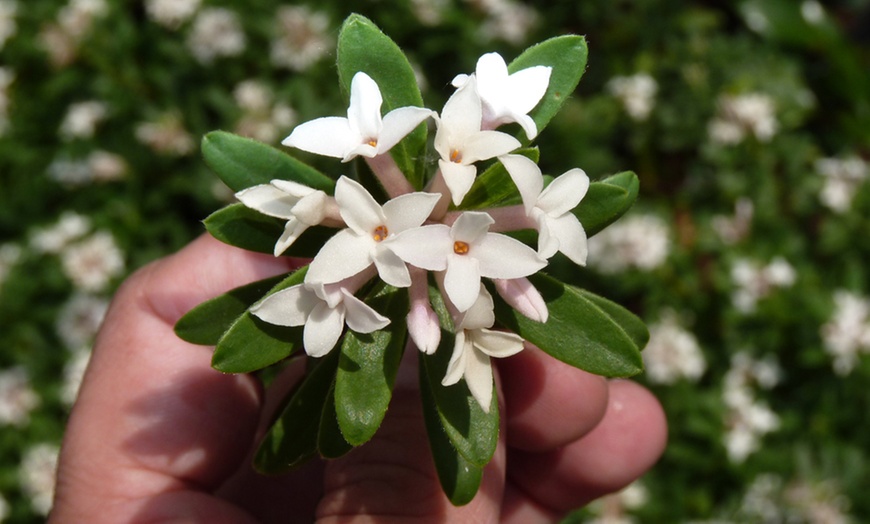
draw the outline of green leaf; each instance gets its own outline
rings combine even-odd
[[[428,373],[421,358],[420,367],[420,377],[422,404],[425,424],[436,470],[444,493],[454,506],[460,506],[468,503],[473,499],[479,488],[482,477],[483,467],[472,463],[456,450],[442,427],[442,420],[435,399],[433,389],[427,377]]]
[[[476,178],[471,188],[464,198],[461,206],[463,210],[479,209],[517,204],[521,204],[521,197],[514,183],[501,162],[495,162]],[[519,149],[513,153],[525,156],[536,162],[539,160],[540,153],[537,147]]]
[[[434,355],[420,355],[425,371],[423,378],[430,391],[436,405],[441,426],[455,449],[469,462],[480,467],[485,466],[491,459],[495,450],[498,438],[499,422],[497,395],[493,394],[492,402],[488,414],[483,410],[471,394],[464,380],[450,386],[442,386],[441,381],[445,374],[453,349],[454,335],[442,330],[441,342]]]
[[[512,309],[494,293],[496,318],[501,324],[556,358],[573,366],[600,375],[610,377],[625,377],[640,373],[644,367],[637,343],[641,337],[634,322],[629,322],[628,331],[619,323],[628,313],[612,316],[608,313],[616,309],[606,305],[607,311],[599,306],[599,301],[591,299],[582,291],[543,274],[528,277],[546,301],[550,315],[546,324],[531,320]]]
[[[547,91],[541,101],[530,113],[540,133],[560,109],[566,98],[572,94],[585,71],[588,51],[584,36],[566,35],[552,38],[528,48],[507,67],[510,74],[531,67],[541,65],[553,67]],[[525,143],[530,142],[521,130],[519,139]]]
[[[284,220],[262,214],[239,203],[234,203],[217,210],[205,219],[204,223],[208,232],[217,239],[227,244],[251,251],[269,254],[273,254],[275,244],[284,231]],[[337,229],[319,226],[309,227],[282,255],[310,258],[314,257],[326,240],[335,233]]]
[[[413,69],[402,50],[370,20],[358,14],[352,14],[344,22],[338,37],[337,52],[337,64],[340,83],[345,91],[349,93],[352,79],[356,73],[362,71],[369,75],[379,86],[383,99],[382,114],[401,107],[412,106],[423,107],[423,102]],[[423,183],[422,169],[417,167],[417,160],[426,157],[423,153],[427,139],[427,128],[424,122],[391,150],[392,156],[403,173],[407,176],[414,187],[421,190]]]
[[[605,298],[583,289],[573,288],[579,293],[606,313],[616,323],[621,326],[634,343],[637,348],[641,350],[645,347],[649,339],[649,332],[645,323],[638,317],[620,305]]]
[[[302,346],[302,326],[296,327],[277,326],[260,320],[249,312],[245,312],[235,321],[217,343],[212,359],[212,366],[219,371],[227,373],[245,373],[259,370],[284,359]],[[289,275],[270,290],[270,294],[303,282],[307,266]]]
[[[372,438],[382,422],[390,401],[396,376],[405,345],[407,329],[405,319],[409,307],[407,290],[381,284],[364,300],[369,306],[391,319],[391,323],[383,329],[370,334],[364,334],[348,331],[344,338],[336,381],[335,393],[338,422],[345,439],[352,445],[360,445]]]
[[[262,441],[254,457],[254,466],[257,471],[267,474],[280,474],[291,470],[316,454],[325,399],[329,396],[329,392],[333,385],[338,358],[338,351],[332,351],[313,366],[296,389],[291,392],[281,413]]]
[[[176,322],[174,329],[178,337],[193,344],[216,345],[222,336],[237,319],[255,302],[286,277],[286,275],[279,275],[274,277],[262,280],[236,288],[224,294],[202,303],[192,309]]]
[[[639,181],[636,175],[630,171],[624,171],[613,175],[602,180],[591,183],[587,194],[573,212],[580,221],[589,237],[594,235],[618,219],[631,208],[637,197],[639,189]]]
[[[331,459],[341,457],[353,449],[353,446],[346,441],[342,434],[338,423],[335,399],[335,388],[332,386],[324,403],[320,421],[317,439],[317,449],[321,457]]]
[[[290,180],[332,194],[336,183],[330,178],[304,163],[266,144],[230,133],[222,131],[213,131],[203,137],[201,148],[206,163],[232,190],[237,191],[259,184],[267,184],[274,179]]]

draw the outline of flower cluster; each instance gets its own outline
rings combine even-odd
[[[513,152],[522,145],[516,137],[495,129],[504,124],[518,123],[530,140],[538,134],[537,126],[528,113],[539,103],[548,88],[551,67],[533,66],[510,74],[503,58],[494,52],[480,57],[475,73],[455,77],[456,90],[439,113],[416,106],[399,107],[381,115],[383,98],[378,85],[366,72],[357,72],[352,79],[347,117],[323,117],[299,125],[282,144],[348,162],[362,156],[390,197],[382,206],[361,183],[345,176],[338,178],[333,196],[302,184],[278,179],[242,190],[235,195],[247,207],[286,221],[284,232],[273,247],[275,256],[282,254],[310,227],[322,225],[339,228],[311,261],[303,282],[268,296],[251,308],[253,314],[268,323],[285,326],[304,326],[304,349],[310,356],[322,357],[334,348],[346,325],[353,332],[370,333],[384,328],[391,321],[354,295],[375,276],[391,286],[409,289],[408,333],[415,346],[428,355],[435,352],[440,343],[440,325],[428,295],[428,272],[434,272],[457,330],[453,351],[443,385],[455,384],[462,377],[480,406],[488,412],[492,396],[490,357],[506,357],[522,350],[524,341],[517,335],[492,330],[495,323],[493,299],[480,279],[492,279],[504,300],[526,316],[540,322],[547,320],[547,307],[538,290],[525,278],[546,267],[548,259],[560,251],[577,264],[586,264],[586,233],[573,211],[589,188],[589,179],[581,169],[571,169],[545,188],[543,175],[534,160]],[[415,191],[388,153],[395,145],[429,118],[438,126],[433,145],[439,154],[438,169],[424,191]],[[515,184],[523,204],[476,211],[461,210],[461,205],[476,179],[478,162],[498,158]],[[538,230],[538,251],[503,233],[529,228]]]

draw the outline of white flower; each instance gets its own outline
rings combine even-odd
[[[202,0],[145,0],[145,7],[147,16],[159,24],[170,29],[177,29],[185,22],[192,18],[200,6]]]
[[[135,135],[138,140],[149,147],[157,153],[181,156],[191,153],[195,147],[194,140],[184,127],[181,117],[175,112],[171,111],[158,116],[157,120],[140,123],[135,128]]]
[[[434,115],[433,111],[423,108],[411,106],[394,109],[382,117],[381,113],[382,97],[379,88],[373,79],[363,72],[357,72],[352,79],[350,103],[346,117],[323,117],[301,124],[281,144],[326,156],[341,158],[344,163],[360,155],[371,158],[387,152],[403,138],[427,118]]]
[[[643,270],[652,270],[664,263],[670,251],[669,229],[665,221],[656,215],[644,214],[625,217],[588,240],[590,264],[602,272],[615,273],[634,267]]]
[[[736,308],[743,313],[750,313],[754,311],[758,301],[768,296],[777,288],[783,288],[790,287],[795,281],[797,276],[793,267],[782,257],[777,257],[763,267],[754,262],[746,259],[737,259],[731,271],[731,276],[736,286],[732,300]]]
[[[195,58],[202,64],[211,64],[216,58],[223,57],[239,56],[244,50],[246,45],[246,37],[236,13],[228,9],[222,8],[206,8],[199,12],[194,20],[187,44]]]
[[[440,157],[439,166],[445,182],[451,193],[453,203],[458,206],[472,185],[477,172],[475,162],[503,155],[517,148],[521,145],[515,138],[505,133],[489,130],[481,130],[482,120],[482,104],[476,88],[476,79],[473,74],[450,98],[445,105],[440,116],[436,121],[438,127],[434,140],[434,146]]]
[[[287,220],[284,231],[276,243],[274,249],[274,255],[278,256],[289,248],[308,227],[320,224],[327,216],[329,197],[323,192],[295,182],[275,179],[269,184],[257,185],[238,192],[235,196],[246,206],[266,215]]]
[[[7,278],[13,267],[19,263],[22,257],[23,250],[20,245],[12,243],[0,244],[0,288],[2,288],[3,283]]]
[[[801,3],[800,10],[802,16],[807,23],[813,25],[819,25],[825,18],[825,9],[817,0],[806,0]]]
[[[92,138],[96,130],[97,125],[104,120],[108,113],[108,107],[104,102],[92,100],[72,104],[68,109],[59,129],[60,136],[65,140]]]
[[[774,100],[768,95],[761,93],[748,93],[734,96],[724,95],[719,97],[717,116],[709,123],[708,130],[711,140],[717,144],[731,145],[741,142],[749,132],[757,139],[764,142],[769,141],[776,133],[779,127],[776,117]]]
[[[538,243],[538,254],[543,258],[550,258],[559,250],[577,265],[585,265],[587,256],[587,236],[578,219],[572,212],[586,194],[590,184],[589,179],[583,170],[575,168],[554,179],[550,185],[545,188],[542,174],[537,164],[529,158],[519,155],[506,155],[499,158],[504,165],[519,191],[528,217],[535,220],[539,232]]]
[[[499,39],[515,45],[519,45],[525,42],[530,31],[538,24],[540,16],[538,12],[524,3],[508,0],[465,0],[469,3],[475,4],[487,14],[485,21],[480,25],[479,32],[480,36],[486,40],[492,40]]]
[[[83,291],[101,291],[107,286],[112,278],[119,276],[123,273],[125,265],[123,255],[110,233],[102,231],[96,233],[85,239],[64,249],[61,255],[61,262],[63,271],[72,281],[77,288]]]
[[[548,66],[533,66],[509,75],[506,61],[497,53],[488,53],[479,58],[476,66],[475,75],[477,81],[476,88],[482,104],[482,129],[493,129],[502,124],[514,122],[520,124],[529,139],[533,139],[537,134],[536,124],[528,114],[542,99],[548,87],[552,68]],[[461,87],[470,79],[469,75],[462,74],[455,77],[451,83],[456,87]]]
[[[663,316],[662,320],[649,326],[650,336],[649,341],[642,354],[647,376],[651,383],[662,384],[672,384],[683,378],[695,383],[706,370],[706,362],[696,337],[678,324],[676,317],[671,311]]]
[[[17,24],[15,18],[18,6],[14,0],[0,0],[0,51],[3,48],[7,40],[15,34],[17,30]]]
[[[19,476],[22,492],[29,498],[34,511],[41,515],[46,516],[51,510],[56,482],[56,472],[59,453],[59,448],[53,444],[43,443],[32,446],[25,451],[19,469]]]
[[[59,253],[68,245],[73,241],[83,236],[91,229],[92,225],[89,217],[70,211],[66,211],[60,217],[57,223],[50,227],[37,229],[33,234],[30,240],[30,247],[38,253],[50,253],[55,254]]]
[[[390,248],[392,240],[399,233],[420,226],[429,216],[440,198],[437,194],[417,192],[401,195],[380,206],[362,185],[346,177],[341,177],[336,184],[335,198],[340,214],[349,228],[340,231],[326,242],[311,263],[305,278],[306,282],[334,283],[357,274],[374,263],[382,280],[391,285],[399,287],[408,287],[412,283],[406,265]]]
[[[460,312],[468,310],[478,298],[481,277],[505,279],[513,279],[531,275],[546,266],[546,262],[531,249],[520,242],[505,235],[487,232],[494,220],[485,212],[464,212],[451,226],[436,224],[410,229],[397,235],[389,247],[404,261],[429,271],[445,271],[444,287],[449,299]]]
[[[841,213],[848,211],[854,196],[860,186],[868,176],[868,165],[864,160],[856,156],[841,158],[823,158],[815,161],[815,170],[824,177],[825,182],[820,197],[823,204],[835,211]]]
[[[268,323],[284,326],[304,326],[303,335],[303,343],[306,353],[313,357],[320,357],[325,355],[334,347],[342,333],[345,324],[353,331],[361,333],[369,333],[382,329],[391,322],[353,295],[351,291],[354,281],[326,285],[318,283],[297,285],[270,295],[250,308],[252,314]]]
[[[29,414],[40,404],[40,398],[31,385],[27,372],[23,368],[17,367],[8,370],[0,371],[0,426],[9,425],[19,427],[25,426],[30,420]]]
[[[834,295],[834,301],[835,307],[830,319],[821,327],[821,335],[825,351],[833,358],[833,369],[839,375],[848,375],[858,363],[860,353],[870,353],[870,300],[854,293],[839,289]]]
[[[501,358],[512,356],[524,348],[524,340],[516,334],[490,330],[495,321],[492,296],[479,284],[477,297],[472,306],[461,316],[456,329],[454,348],[442,385],[447,386],[457,383],[463,377],[471,393],[485,412],[489,413],[493,389],[493,378],[490,357]]]
[[[320,59],[327,55],[334,45],[329,33],[329,19],[323,12],[313,12],[306,6],[283,6],[277,10],[276,18],[278,35],[272,42],[270,54],[270,60],[274,65],[297,71],[305,71]]]
[[[608,91],[621,101],[626,111],[633,120],[642,121],[648,117],[654,105],[654,99],[659,86],[653,77],[645,73],[639,73],[631,76],[618,76],[611,79],[607,84]]]

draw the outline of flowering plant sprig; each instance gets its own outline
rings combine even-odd
[[[582,36],[562,36],[531,47],[509,64],[495,52],[481,56],[474,73],[454,78],[455,91],[439,113],[425,108],[412,70],[402,51],[369,20],[354,14],[345,21],[338,40],[338,79],[350,98],[346,116],[321,117],[298,126],[282,144],[339,159],[336,173],[346,173],[345,162],[359,162],[359,177],[331,177],[270,146],[224,132],[209,133],[202,142],[205,160],[240,200],[206,218],[207,231],[224,242],[253,251],[312,258],[309,264],[291,273],[241,287],[194,308],[177,323],[176,332],[187,341],[216,346],[212,363],[217,370],[232,373],[259,372],[302,352],[313,359],[304,380],[290,394],[281,413],[261,444],[254,464],[263,472],[282,472],[313,456],[338,457],[373,438],[388,408],[403,353],[418,350],[423,409],[436,466],[446,494],[455,505],[469,502],[478,489],[483,468],[495,452],[499,423],[491,359],[509,357],[531,343],[566,363],[603,376],[628,376],[642,371],[640,352],[648,337],[644,323],[619,305],[540,273],[558,252],[580,266],[587,261],[586,239],[622,215],[633,203],[639,186],[633,173],[625,172],[592,183],[581,169],[572,169],[548,183],[537,164],[538,150],[526,145],[536,138],[576,86],[585,68],[586,46]],[[427,162],[427,122],[435,126],[436,166]]]

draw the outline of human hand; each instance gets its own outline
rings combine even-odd
[[[648,391],[630,381],[609,381],[558,362],[533,347],[497,363],[503,416],[498,449],[485,471],[479,494],[466,506],[454,508],[442,494],[429,450],[417,391],[412,380],[399,380],[386,419],[372,441],[337,460],[311,462],[290,474],[274,477],[260,476],[251,469],[250,458],[280,400],[280,393],[264,392],[256,379],[247,375],[223,375],[210,368],[211,350],[177,339],[172,327],[184,313],[201,302],[242,284],[288,271],[286,260],[245,252],[204,236],[178,253],[139,270],[119,289],[96,341],[93,356],[69,422],[60,458],[56,498],[49,522],[156,522],[179,521],[200,523],[305,522],[550,522],[602,495],[622,488],[646,471],[660,456],[666,440],[666,424],[660,405]],[[301,376],[301,366],[291,366],[276,390],[285,390]]]

